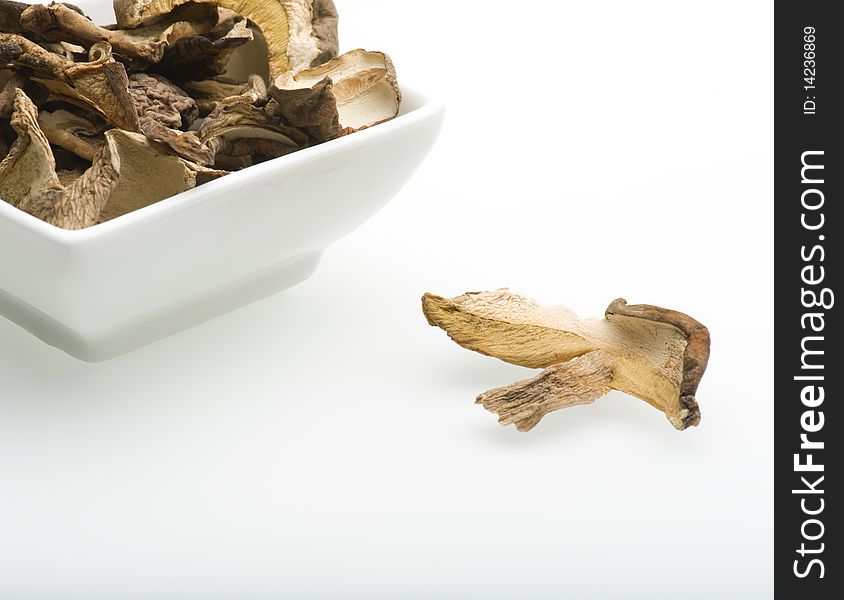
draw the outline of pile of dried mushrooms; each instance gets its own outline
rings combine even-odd
[[[338,57],[337,11],[331,0],[113,0],[117,24],[99,27],[72,4],[31,5],[8,0],[0,2],[0,199],[60,228],[80,229],[106,221],[246,167],[390,120],[398,114],[401,95],[391,60],[385,53],[355,50]]]

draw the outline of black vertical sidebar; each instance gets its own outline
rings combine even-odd
[[[844,367],[837,350],[844,342],[838,303],[844,303],[844,292],[839,285],[844,267],[841,257],[841,239],[844,235],[844,132],[841,115],[844,110],[844,40],[839,19],[840,3],[790,0],[775,3],[775,395],[774,399],[775,423],[775,589],[777,598],[817,600],[844,598],[841,520],[841,494],[832,492],[842,487],[841,458],[844,453],[842,414]]]

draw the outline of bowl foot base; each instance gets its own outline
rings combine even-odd
[[[125,323],[103,335],[91,336],[71,329],[35,308],[0,290],[0,313],[5,314],[8,318],[45,342],[85,362],[102,362],[133,351],[294,286],[306,280],[314,273],[320,262],[322,250],[298,255],[226,284],[161,308]]]

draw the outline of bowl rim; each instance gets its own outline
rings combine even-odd
[[[444,105],[411,87],[402,85],[403,98],[401,112],[396,118],[384,123],[244,169],[113,219],[81,230],[66,230],[45,222],[0,199],[0,219],[31,234],[60,246],[74,246],[143,226],[146,222],[164,219],[170,215],[194,207],[203,195],[213,192],[224,194],[239,186],[245,178],[261,178],[296,169],[300,164],[311,161],[317,157],[327,157],[346,152],[369,143],[374,138],[381,137],[428,119],[444,111]]]

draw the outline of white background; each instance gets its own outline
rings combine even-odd
[[[53,350],[6,321],[0,321],[0,599],[40,599],[515,598],[767,598],[772,596],[772,2],[744,2],[491,2],[339,0],[343,46],[386,50],[394,57],[401,81],[446,100],[450,111],[440,142],[415,178],[379,216],[330,250],[314,278],[294,289],[112,362],[88,366]],[[503,286],[597,317],[616,296],[683,310],[711,327],[712,361],[698,393],[704,420],[699,428],[677,433],[659,412],[633,398],[614,392],[594,405],[551,414],[528,435],[503,427],[472,400],[480,392],[534,374],[464,350],[424,322],[418,299],[425,290],[446,295]]]

